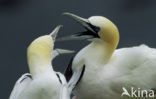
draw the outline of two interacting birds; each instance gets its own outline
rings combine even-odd
[[[156,49],[143,45],[132,47],[126,48],[116,49],[118,45],[119,41],[119,32],[117,26],[108,19],[102,16],[93,16],[87,19],[78,16],[70,13],[65,13],[65,15],[69,16],[75,20],[83,26],[87,31],[77,33],[72,35],[68,37],[60,38],[61,41],[70,40],[77,40],[82,39],[87,40],[92,42],[84,48],[79,51],[71,60],[64,74],[59,73],[53,71],[51,64],[51,60],[55,57],[60,53],[70,53],[73,51],[60,49],[59,52],[56,50],[52,51],[56,35],[60,27],[58,27],[49,35],[43,36],[38,38],[34,41],[31,44],[28,48],[28,61],[30,72],[30,74],[25,74],[17,81],[10,97],[10,99],[64,99],[70,99],[70,95],[72,90],[77,99],[119,99],[140,98],[136,92],[136,97],[126,96],[122,96],[123,88],[127,93],[133,88],[145,90],[156,89],[156,72],[153,70],[156,70]],[[141,99],[148,98],[147,93],[146,95],[142,95]]]

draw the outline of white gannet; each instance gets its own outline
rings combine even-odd
[[[14,87],[9,99],[70,99],[69,94],[67,88],[67,83],[65,78],[64,75],[59,72],[55,72],[52,67],[51,62],[56,56],[62,53],[71,53],[74,51],[59,49],[57,49],[53,51],[54,42],[61,25],[60,25],[56,27],[50,35],[47,35],[41,36],[34,40],[30,45],[27,50],[27,57],[30,73],[23,74],[17,81]]]
[[[80,99],[130,99],[134,95],[135,99],[137,99],[138,93],[141,97],[141,90],[148,90],[156,88],[156,49],[148,47],[149,46],[143,45],[125,48],[116,49],[119,41],[119,33],[118,29],[115,24],[108,19],[102,16],[93,16],[87,19],[78,16],[70,13],[65,13],[65,15],[69,16],[85,27],[86,31],[84,32],[80,32],[69,37],[61,38],[59,40],[78,39],[85,39],[91,41],[91,43],[79,51],[71,61],[68,66],[65,73],[66,78],[68,81],[68,86],[74,88],[74,94]],[[122,96],[123,90],[123,86],[131,96]],[[139,89],[134,93],[130,93],[131,89],[132,88]],[[145,95],[138,99],[144,99]],[[73,90],[69,88],[69,92]]]

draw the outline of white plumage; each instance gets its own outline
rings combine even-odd
[[[55,72],[52,67],[51,62],[51,60],[55,58],[58,55],[62,53],[72,53],[72,51],[59,49],[53,51],[53,47],[55,39],[56,36],[61,26],[57,26],[54,31],[49,35],[42,36],[36,39],[32,42],[28,48],[27,55],[28,53],[28,63],[30,71],[30,75],[29,73],[24,74],[16,83],[12,92],[9,99],[70,99],[69,94],[67,90],[67,84],[64,75],[58,72]]]
[[[73,65],[78,63],[79,58],[77,57],[82,56],[80,58],[85,60],[84,65],[85,63],[85,71],[83,76],[81,80],[74,91],[76,95],[77,95],[79,99],[114,99],[115,96],[115,99],[126,99],[128,98],[123,98],[121,97],[122,91],[122,87],[125,87],[130,90],[131,87],[140,88],[146,90],[153,89],[151,88],[156,88],[156,71],[155,73],[156,67],[156,50],[148,47],[144,45],[142,45],[137,47],[125,48],[117,49],[112,56],[109,62],[104,61],[100,61],[101,57],[103,57],[101,53],[101,55],[99,55],[100,51],[96,52],[96,53],[92,50],[93,51],[88,50],[92,48],[87,47],[80,51],[75,58],[73,62]]]
[[[147,90],[151,89],[156,88],[156,49],[143,45],[132,47],[131,47],[116,49],[117,46],[119,41],[119,32],[116,26],[111,21],[104,17],[100,16],[93,16],[88,19],[85,19],[70,13],[65,13],[65,15],[67,15],[71,17],[82,25],[84,26],[87,31],[83,32],[80,32],[69,37],[69,39],[80,38],[86,39],[92,42],[84,48],[79,51],[74,58],[67,69],[65,74],[67,79],[68,81],[69,79],[68,85],[71,86],[75,87],[74,92],[78,99],[127,99],[132,98],[129,96],[122,96],[123,91],[123,87],[130,91],[131,87],[133,87],[137,89],[139,88],[143,90]],[[67,77],[72,73],[71,78]],[[85,66],[85,70],[83,72],[82,70]],[[141,97],[139,99],[143,99],[146,97]],[[148,96],[146,99],[150,99]],[[67,37],[64,39],[67,40]],[[135,99],[139,98],[135,97]],[[79,76],[74,76],[77,75]]]

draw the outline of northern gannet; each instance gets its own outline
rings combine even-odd
[[[12,91],[9,99],[70,99],[69,94],[67,88],[67,83],[65,78],[64,75],[59,72],[55,72],[52,67],[51,62],[57,55],[64,53],[71,53],[74,51],[60,49],[56,49],[53,51],[54,42],[61,25],[60,25],[56,27],[50,35],[47,35],[41,36],[34,40],[29,46],[27,50],[27,57],[30,73],[23,74],[17,81]]]
[[[137,98],[138,94],[141,94],[140,90],[148,90],[156,88],[156,49],[143,45],[131,47],[116,49],[119,41],[119,33],[118,29],[115,24],[108,19],[102,16],[93,16],[87,19],[78,16],[70,13],[63,13],[72,18],[85,27],[86,31],[84,32],[80,32],[69,37],[60,38],[60,40],[77,39],[85,39],[91,41],[91,43],[79,51],[71,61],[68,66],[65,73],[66,78],[68,81],[68,86],[75,88],[73,93],[80,99],[128,99],[132,97],[130,91],[132,87],[139,90],[134,94],[137,94],[135,99],[139,98]],[[123,90],[123,86],[131,96],[121,95],[126,90]],[[143,99],[144,95],[140,98],[139,99]],[[70,88],[69,91],[73,91]],[[150,97],[146,98],[147,99]]]

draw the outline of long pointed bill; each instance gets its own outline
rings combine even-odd
[[[80,36],[76,35],[69,35],[71,36],[61,37],[56,39],[57,42],[65,41],[74,40],[85,40],[93,38],[93,36],[87,35]]]
[[[66,15],[70,17],[76,21],[83,26],[83,27],[87,30],[83,32],[79,32],[67,37],[63,37],[56,40],[58,41],[62,41],[71,40],[84,40],[88,39],[99,38],[98,33],[100,29],[97,27],[91,24],[88,19],[83,18],[78,16],[71,13],[63,13],[63,15]]]
[[[74,50],[61,49],[55,49],[52,54],[52,59],[53,59],[57,56],[63,54],[71,54],[75,52]]]
[[[83,18],[78,16],[71,13],[64,13],[62,14],[68,16],[72,18],[86,28],[86,29],[95,33],[95,31],[89,26],[91,25],[88,19]]]
[[[58,25],[49,35],[51,36],[54,42],[55,42],[55,40],[59,31],[61,27],[64,27],[62,25]]]

